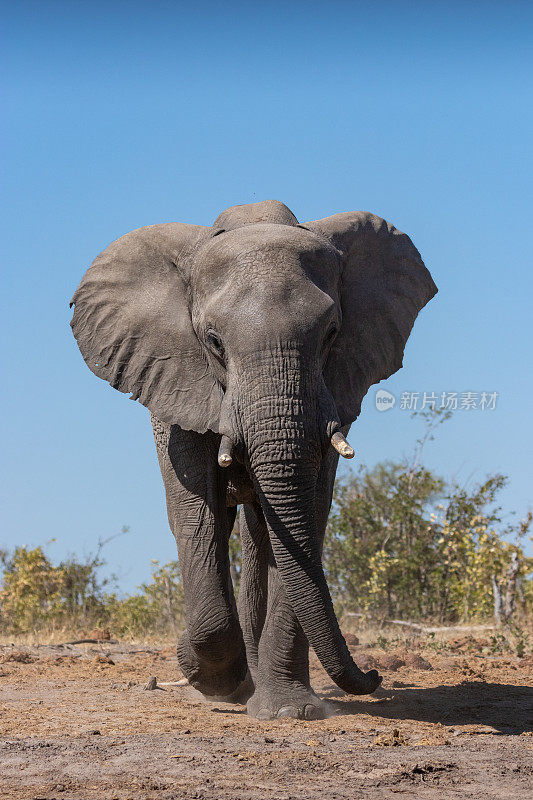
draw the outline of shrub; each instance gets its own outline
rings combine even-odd
[[[99,570],[104,564],[100,554],[104,542],[99,544],[98,553],[82,563],[73,556],[55,567],[40,546],[35,548],[18,547],[11,553],[1,553],[4,570],[0,593],[0,632],[8,634],[23,634],[45,630],[67,629],[71,631],[106,626],[116,635],[140,636],[149,633],[175,633],[183,623],[183,593],[177,560],[162,566],[156,561],[152,562],[152,580],[140,586],[137,594],[120,598],[114,593],[106,593],[107,580],[99,578]]]
[[[514,594],[520,595],[519,611],[531,610],[531,583],[527,579],[533,568],[533,559],[524,557],[522,542],[531,524],[531,515],[517,525],[503,527],[496,499],[507,480],[503,475],[492,475],[471,490],[448,484],[440,477],[420,465],[421,450],[429,435],[444,418],[436,414],[426,419],[427,429],[410,462],[379,463],[374,469],[364,469],[337,482],[325,540],[324,562],[333,595],[344,608],[376,618],[433,619],[445,622],[486,617],[492,613],[498,591],[513,595],[507,609],[509,618],[514,610]]]

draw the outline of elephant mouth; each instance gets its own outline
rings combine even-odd
[[[309,406],[307,413],[310,420],[314,420],[310,429],[303,419],[305,415],[300,397],[291,397],[284,387],[271,387],[270,391],[275,394],[264,403],[265,408],[276,408],[276,398],[284,408],[286,413],[280,412],[277,417],[271,419],[272,432],[268,432],[269,421],[268,414],[263,414],[263,421],[267,435],[275,437],[275,432],[279,431],[280,443],[287,442],[292,437],[292,446],[304,453],[307,443],[313,444],[314,440],[322,443],[323,457],[326,449],[330,446],[341,456],[346,459],[354,459],[355,453],[342,431],[339,416],[333,399],[325,384],[323,376],[320,372],[311,379],[311,384],[315,384],[309,393],[311,399],[304,402]],[[250,460],[250,436],[247,443],[243,434],[247,427],[247,418],[258,413],[257,408],[261,407],[261,400],[256,397],[248,401],[248,405],[256,406],[251,412],[246,402],[237,401],[237,415],[240,419],[237,425],[226,424],[233,433],[222,433],[217,457],[219,466],[224,469],[230,466],[236,457],[242,464]],[[233,398],[225,396],[221,418],[235,416],[227,411]],[[252,450],[257,445],[253,441]],[[239,433],[234,432],[238,426]],[[261,426],[261,421],[255,425]],[[236,396],[240,395],[237,389]]]

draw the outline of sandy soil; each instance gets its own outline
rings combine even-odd
[[[112,644],[68,646],[0,646],[0,797],[12,800],[105,800],[244,799],[295,800],[354,798],[381,800],[398,795],[420,798],[526,798],[533,789],[532,690],[532,659],[488,654],[484,643],[465,636],[443,650],[398,646],[394,650],[354,645],[353,652],[360,666],[378,666],[385,677],[383,687],[371,698],[352,698],[337,690],[315,660],[312,665],[313,685],[330,704],[332,716],[325,721],[303,722],[288,720],[264,722],[246,717],[243,707],[204,702],[190,687],[167,687],[149,691],[143,689],[151,675],[161,682],[176,681],[180,676],[173,648]]]

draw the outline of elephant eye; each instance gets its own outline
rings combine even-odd
[[[222,342],[219,336],[213,331],[208,331],[206,335],[206,341],[210,348],[217,356],[217,357],[222,358],[224,354],[224,350]]]

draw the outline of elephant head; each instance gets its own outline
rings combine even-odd
[[[358,418],[362,400],[371,385],[393,374],[401,367],[404,348],[416,316],[437,290],[412,241],[384,220],[364,212],[348,212],[300,225],[288,208],[275,200],[226,209],[210,227],[173,223],[143,227],[113,242],[92,264],[74,295],[73,332],[89,369],[122,392],[130,393],[162,421],[201,433],[211,431],[222,435],[219,464],[230,464],[233,451],[244,461],[256,488],[268,526],[273,553],[288,596],[305,633],[327,672],[343,690],[354,692],[361,688],[361,674],[353,662],[339,628],[322,568],[316,523],[315,496],[319,467],[331,441],[344,456],[353,454],[340,431]]]

